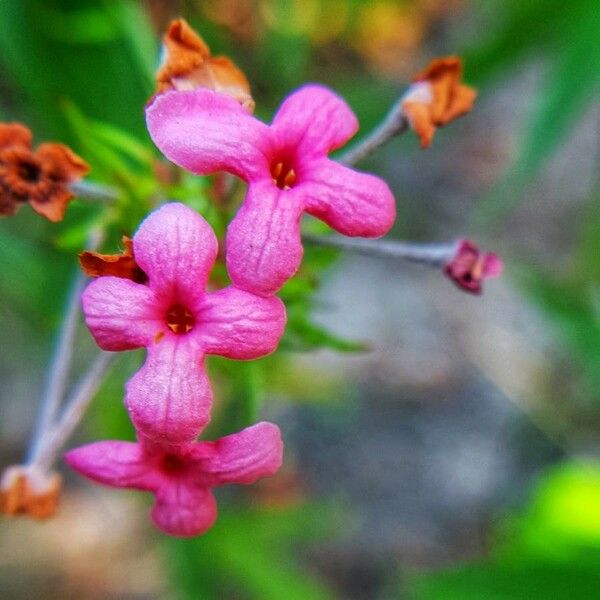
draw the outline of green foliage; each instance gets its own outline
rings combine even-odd
[[[222,512],[216,525],[204,536],[191,540],[163,539],[162,545],[172,584],[179,600],[196,600],[200,598],[238,598],[242,600],[326,600],[334,597],[320,581],[299,565],[294,556],[295,546],[321,538],[331,532],[331,511],[314,506],[298,506],[289,508],[271,509],[240,509]]]
[[[413,577],[410,597],[416,600],[528,600],[587,600],[594,597],[600,587],[600,468],[594,463],[567,463],[548,473],[541,481],[528,508],[523,515],[506,523],[500,534],[499,543],[490,560],[429,575]]]

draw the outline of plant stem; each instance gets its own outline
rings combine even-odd
[[[382,122],[370,133],[338,158],[338,161],[349,166],[352,166],[364,159],[395,136],[399,135],[408,129],[408,122],[403,112],[402,105],[403,98],[400,98],[392,107]]]
[[[41,400],[38,419],[33,437],[32,437],[28,454],[28,462],[35,460],[47,432],[52,426],[64,395],[75,346],[75,338],[79,316],[80,298],[87,277],[78,268],[67,300],[65,313],[50,364],[44,393]],[[89,244],[92,249],[97,248],[101,241],[102,233],[94,230],[89,237]]]
[[[67,441],[83,417],[114,357],[112,353],[102,352],[96,358],[85,375],[81,378],[70,397],[66,402],[65,407],[57,424],[47,432],[41,442],[39,450],[33,460],[29,461],[29,466],[34,467],[42,471],[46,471],[50,469],[58,453]]]
[[[109,202],[118,200],[120,196],[119,191],[113,187],[89,181],[82,180],[71,184],[70,189],[77,198],[92,201]]]
[[[366,255],[399,259],[426,264],[437,267],[441,267],[453,258],[457,249],[457,243],[441,244],[421,244],[384,240],[374,240],[358,238],[351,238],[334,235],[320,236],[305,234],[303,240],[314,245],[331,247]]]

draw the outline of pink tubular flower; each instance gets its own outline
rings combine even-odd
[[[169,534],[177,536],[194,536],[206,532],[215,522],[217,515],[217,505],[211,490],[217,486],[228,484],[250,484],[261,478],[273,475],[281,466],[283,447],[278,427],[268,422],[262,422],[213,442],[194,442],[170,446],[144,441],[136,443],[119,441],[101,441],[72,450],[66,454],[65,460],[73,469],[93,480],[110,486],[136,489],[153,492],[156,499],[151,512],[152,518],[157,527]]]
[[[500,257],[493,253],[482,253],[478,247],[472,242],[468,240],[460,240],[454,258],[444,266],[444,272],[457,286],[466,291],[473,294],[481,294],[482,290],[482,284],[484,279],[497,277],[501,275],[503,268],[503,263]]]
[[[83,295],[83,309],[87,325],[99,346],[105,350],[116,351],[147,347],[147,361],[128,383],[125,401],[134,425],[149,438],[175,443],[192,441],[209,421],[212,393],[204,368],[204,355],[211,354],[242,360],[259,358],[275,350],[285,327],[285,307],[277,297],[262,298],[233,286],[210,293],[205,292],[208,275],[217,254],[217,241],[211,228],[199,214],[182,204],[170,203],[152,213],[141,225],[133,238],[133,250],[137,264],[148,277],[146,284],[111,276],[102,276],[90,283]]]
[[[359,129],[356,117],[342,99],[322,86],[308,84],[288,97],[278,111],[270,127],[250,115],[231,97],[209,90],[173,91],[160,95],[147,109],[147,124],[154,142],[168,158],[180,166],[198,174],[208,174],[223,170],[243,178],[249,185],[245,201],[227,231],[227,266],[234,285],[261,295],[272,295],[298,270],[303,254],[300,235],[300,219],[304,211],[324,221],[340,233],[351,236],[380,237],[390,229],[395,219],[395,204],[393,196],[385,182],[374,176],[358,172],[328,159],[327,154],[345,143]]]

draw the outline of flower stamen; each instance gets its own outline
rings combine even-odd
[[[167,325],[172,332],[176,334],[186,334],[190,332],[195,325],[195,319],[192,313],[185,307],[179,304],[175,304],[167,311],[166,318]]]
[[[271,168],[271,174],[273,182],[278,187],[283,190],[289,190],[295,182],[297,177],[295,170],[287,165],[286,165],[281,161],[274,164]]]

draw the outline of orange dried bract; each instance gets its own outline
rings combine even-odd
[[[9,516],[26,515],[38,519],[45,519],[54,515],[57,509],[61,488],[61,477],[55,473],[46,475],[25,467],[17,466],[11,466],[4,472],[0,486],[0,512]]]
[[[133,253],[133,244],[131,239],[124,235],[122,239],[124,250],[123,252],[119,254],[102,254],[90,251],[85,251],[79,254],[80,265],[85,274],[90,277],[113,276],[129,279],[137,283],[143,283],[147,282],[148,278],[146,274],[139,266],[136,262]]]
[[[182,91],[191,90],[202,87],[230,95],[235,98],[252,113],[255,104],[250,94],[250,87],[247,79],[243,73],[229,58],[222,56],[212,57],[209,48],[199,35],[192,29],[184,19],[178,19],[171,23],[164,38],[164,48],[165,58],[156,74],[157,88],[157,94],[173,89]]]
[[[89,172],[89,166],[66,146],[58,143],[46,143],[41,145],[34,151],[31,146],[31,132],[25,126],[15,123],[0,123],[0,216],[9,216],[15,214],[24,203],[29,203],[36,212],[54,223],[62,220],[68,203],[75,195],[69,189],[69,184],[80,179]]]
[[[422,147],[429,147],[437,127],[445,125],[454,119],[470,111],[476,98],[477,92],[472,88],[461,83],[462,73],[462,63],[459,57],[452,56],[432,60],[426,69],[416,74],[411,85],[402,102],[403,109],[411,127],[420,138]]]

